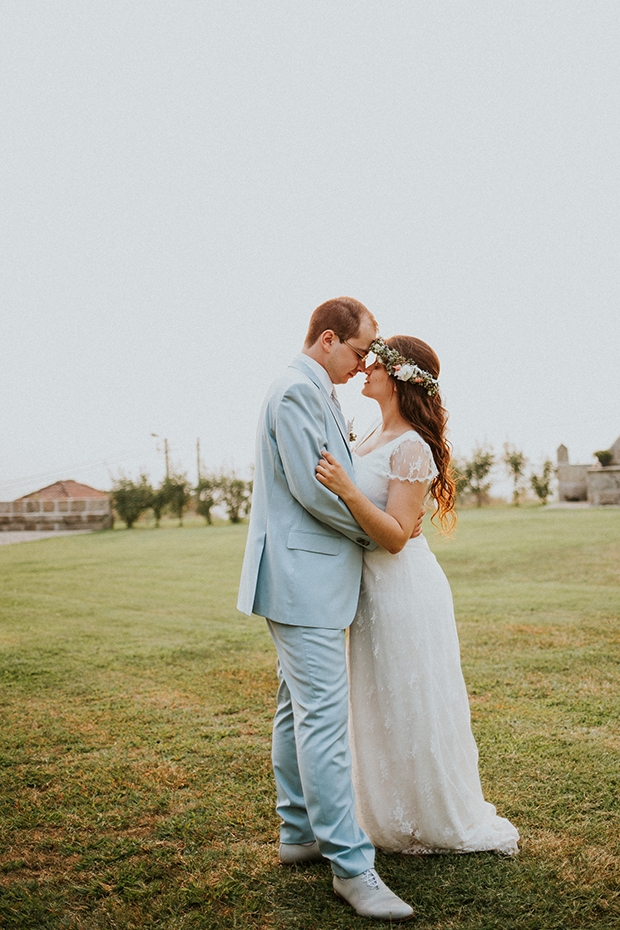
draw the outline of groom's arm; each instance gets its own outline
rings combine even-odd
[[[317,481],[315,469],[321,455],[321,449],[327,447],[327,432],[325,422],[326,409],[318,389],[312,384],[298,382],[288,388],[281,399],[276,412],[274,427],[278,449],[290,492],[303,507],[319,521],[339,532],[359,545],[370,550],[378,546],[360,527],[343,501]],[[339,450],[332,450],[336,457]]]

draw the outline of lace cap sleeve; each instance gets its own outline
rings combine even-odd
[[[391,453],[389,464],[389,478],[402,481],[419,482],[425,482],[433,479],[438,473],[430,448],[426,442],[414,435],[405,435]]]

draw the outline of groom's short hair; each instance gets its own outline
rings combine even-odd
[[[339,297],[325,302],[316,308],[312,314],[304,346],[308,348],[315,344],[325,330],[331,330],[343,339],[350,339],[358,334],[364,315],[378,328],[375,318],[361,302],[349,297]]]

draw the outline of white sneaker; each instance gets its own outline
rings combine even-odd
[[[396,922],[404,921],[413,917],[413,909],[393,893],[384,883],[373,868],[353,877],[344,879],[334,875],[333,880],[333,885],[336,895],[348,902],[360,916]]]
[[[303,865],[323,861],[323,857],[320,852],[316,839],[312,844],[281,844],[279,848],[279,860],[282,865]]]

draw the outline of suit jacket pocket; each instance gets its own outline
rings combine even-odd
[[[287,545],[288,549],[297,549],[329,555],[337,555],[341,548],[342,539],[338,536],[331,536],[313,533],[308,533],[297,531],[291,531],[288,536]]]

